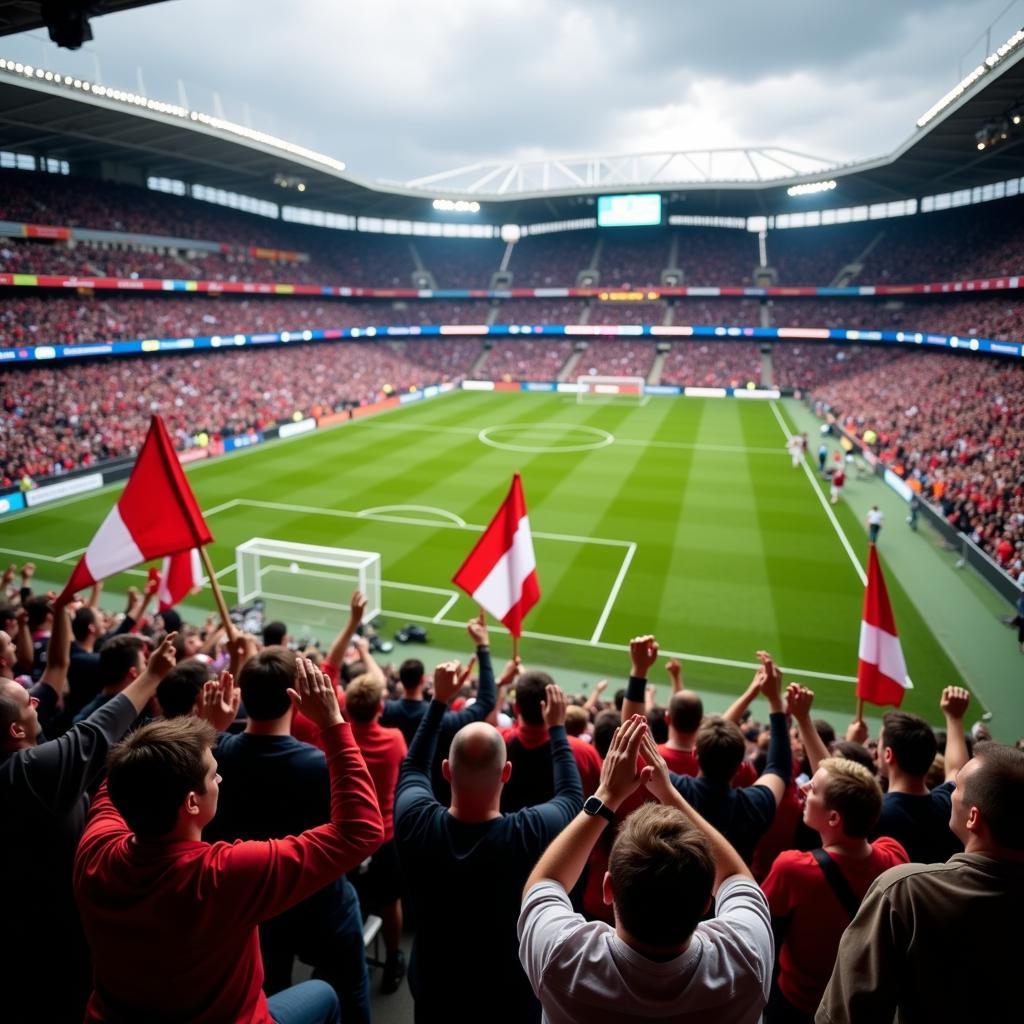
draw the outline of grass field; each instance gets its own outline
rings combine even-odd
[[[382,555],[386,632],[407,621],[425,622],[432,638],[446,647],[464,646],[464,623],[475,608],[448,582],[505,494],[513,471],[521,471],[534,535],[542,598],[528,620],[521,653],[529,663],[623,677],[629,665],[621,653],[631,635],[650,632],[684,660],[687,682],[706,691],[736,692],[749,681],[756,649],[768,648],[785,667],[789,676],[815,688],[821,706],[845,713],[852,709],[866,541],[853,513],[841,503],[832,513],[809,470],[793,469],[784,447],[787,429],[781,406],[770,402],[657,398],[639,404],[576,404],[574,396],[459,393],[315,434],[195,465],[188,476],[217,541],[210,553],[230,602],[234,594],[234,547],[253,536],[377,551]],[[115,499],[110,491],[14,517],[3,525],[3,551],[34,556],[42,580],[61,583]],[[294,633],[306,628],[325,635],[337,626],[340,584],[326,576],[302,576],[281,563],[266,574],[269,610],[284,617]],[[956,677],[948,659],[895,579],[890,590],[914,687],[903,706],[934,718],[938,692],[928,682]],[[493,645],[502,656],[509,650],[508,637],[497,636]],[[208,591],[199,601],[213,607]]]

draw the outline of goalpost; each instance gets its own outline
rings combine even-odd
[[[241,605],[257,599],[265,601],[269,617],[295,618],[299,614],[303,624],[336,629],[344,622],[352,592],[359,589],[368,601],[363,621],[369,621],[381,613],[381,555],[376,552],[330,547],[262,538],[253,538],[236,547],[236,562],[238,601]]]
[[[645,397],[645,378],[638,376],[612,376],[586,375],[577,377],[577,402],[612,401],[619,399],[642,401]]]

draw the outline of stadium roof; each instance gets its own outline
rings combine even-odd
[[[431,206],[434,198],[473,199],[482,205],[478,215],[457,218],[485,223],[529,223],[589,216],[595,195],[648,190],[665,194],[669,214],[745,216],[884,202],[987,184],[1024,174],[1024,125],[1012,126],[1012,114],[1024,105],[1024,31],[1004,52],[922,118],[906,141],[888,156],[838,167],[812,169],[783,178],[778,168],[743,180],[716,180],[708,173],[665,180],[666,158],[686,154],[658,154],[660,172],[623,173],[622,158],[590,158],[591,173],[541,179],[521,171],[529,165],[498,164],[472,168],[473,180],[459,181],[456,172],[404,184],[366,180],[348,173],[341,162],[219,118],[34,68],[0,62],[0,148],[67,160],[79,171],[99,173],[116,165],[135,170],[138,177],[157,176],[203,184],[273,201],[344,213],[415,220],[441,219]],[[792,198],[785,192],[790,185],[815,182],[825,176],[838,182],[836,192]],[[977,149],[977,132],[986,131],[994,143]],[[748,154],[784,154],[783,150],[739,151]],[[573,169],[574,161],[546,161]],[[1004,122],[1008,128],[1005,140],[999,138]]]
[[[47,25],[47,21],[42,12],[42,0],[0,0],[0,36],[15,34],[40,28]],[[89,18],[162,2],[162,0],[80,0],[78,6],[84,15]],[[71,9],[74,4],[66,2],[62,6],[66,10]]]

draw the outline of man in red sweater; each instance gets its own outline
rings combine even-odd
[[[906,851],[895,839],[881,837],[871,844],[866,838],[880,815],[883,794],[877,781],[863,766],[843,758],[824,758],[805,787],[804,822],[820,834],[822,847],[809,853],[790,849],[778,855],[762,887],[767,897],[779,946],[779,970],[764,1019],[770,1024],[810,1024],[830,978],[841,938],[869,886],[884,870],[908,862]]]
[[[302,900],[363,861],[383,840],[383,826],[371,779],[338,706],[333,685],[309,660],[297,659],[292,701],[321,729],[329,767],[331,791],[330,822],[296,836],[262,842],[204,843],[200,834],[216,813],[219,779],[212,749],[216,732],[205,722],[190,718],[154,722],[138,730],[111,754],[107,787],[101,790],[75,857],[74,884],[82,921],[94,957],[94,988],[86,1013],[87,1022],[178,1021],[194,1024],[301,1024],[338,1020],[338,1000],[328,984],[314,980],[265,998],[257,925]]]
[[[351,878],[366,908],[380,914],[387,955],[382,978],[381,993],[390,995],[397,990],[405,974],[405,958],[400,946],[402,929],[401,874],[394,837],[394,796],[402,762],[407,752],[407,744],[400,729],[382,727],[379,721],[385,705],[385,684],[378,674],[366,673],[353,679],[345,689],[346,707],[355,740],[363,756],[374,784],[384,824],[385,842],[370,859],[367,871]]]

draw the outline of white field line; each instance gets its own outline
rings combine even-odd
[[[617,576],[614,582],[598,623],[591,638],[592,643],[599,641],[608,618],[615,604],[618,594],[637,549],[637,545],[633,542],[626,552]]]
[[[801,459],[801,465],[813,491],[817,497],[836,532],[853,566],[862,585],[866,586],[867,580],[866,573],[823,492],[816,482],[806,459]],[[776,402],[772,399],[770,406],[781,429],[788,440],[792,435],[780,414]]]
[[[628,645],[528,631],[524,631],[522,635],[527,638],[574,646],[595,647],[604,650],[628,653]],[[700,663],[754,670],[760,667],[757,663],[661,649],[664,656],[687,662]],[[432,617],[384,610],[380,614],[462,629],[466,623],[437,616]],[[782,670],[791,676],[822,679],[843,682],[856,682],[856,677],[781,666]],[[265,595],[280,600],[289,601],[338,610],[339,604],[284,595],[269,594]],[[56,559],[50,556],[12,549],[0,548],[0,552],[60,564]],[[145,570],[126,570],[125,575],[144,577],[148,575]],[[508,633],[507,629],[499,624],[493,624],[489,627],[496,632]],[[214,573],[219,577],[228,573],[233,569],[233,564]],[[237,587],[225,584],[221,589],[226,592],[237,593]],[[446,613],[453,601],[442,611]]]
[[[391,513],[405,511],[419,511],[428,513],[433,513],[442,518],[450,521],[459,526],[466,526],[466,522],[459,516],[447,510],[435,506],[417,505],[385,505],[362,510],[357,514],[361,517],[372,518],[383,513]]]
[[[83,555],[88,548],[79,548],[56,556],[57,560],[63,561]]]
[[[444,617],[453,606],[459,600],[459,594],[454,591],[450,599],[431,621],[434,622],[440,622],[444,620]]]

